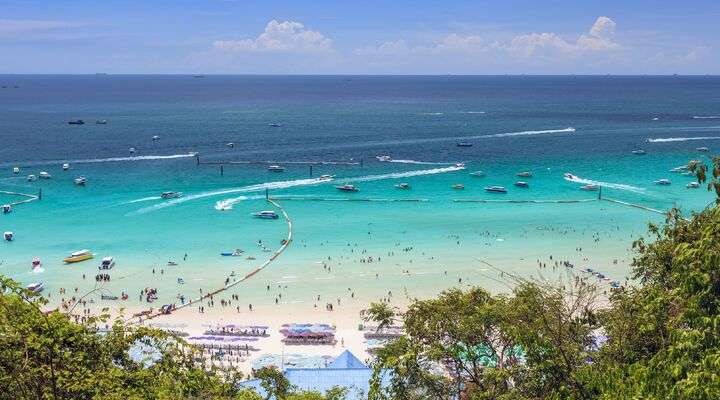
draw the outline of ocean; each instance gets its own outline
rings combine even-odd
[[[687,212],[704,208],[714,199],[705,189],[686,189],[692,178],[668,171],[693,159],[709,160],[720,141],[720,77],[562,76],[40,76],[0,75],[0,190],[36,194],[42,189],[42,200],[16,206],[11,213],[0,216],[0,231],[13,231],[16,240],[0,243],[0,272],[24,283],[43,281],[53,303],[59,301],[57,289],[80,287],[79,293],[93,287],[100,258],[111,254],[117,261],[111,280],[95,296],[129,294],[128,306],[141,306],[137,293],[145,287],[158,287],[162,304],[175,302],[179,293],[191,298],[200,291],[221,287],[229,275],[241,276],[269,257],[287,235],[285,221],[253,219],[252,212],[274,209],[265,202],[265,191],[278,198],[293,222],[294,240],[287,250],[259,274],[232,290],[250,304],[272,304],[266,285],[288,287],[282,302],[308,308],[318,295],[364,302],[389,295],[427,296],[450,286],[473,284],[504,291],[509,284],[498,276],[498,270],[533,280],[564,274],[565,270],[537,269],[538,261],[553,265],[548,256],[603,271],[611,278],[624,281],[630,269],[632,240],[645,234],[648,222],[663,222],[663,214],[596,199],[599,193],[579,190],[586,183],[602,185],[602,196],[663,211],[676,206]],[[61,262],[70,252],[90,248],[96,259],[69,266]],[[457,202],[461,200],[563,200],[559,203]],[[219,256],[238,247],[257,259]],[[346,182],[358,186],[359,192],[345,193],[333,188]],[[51,173],[52,179],[27,182],[27,174]],[[484,186],[506,186],[507,194],[487,193]],[[160,199],[164,191],[182,191],[180,199]],[[285,172],[268,172],[266,161],[285,167]],[[42,270],[30,270],[32,257],[42,259]],[[74,177],[87,176],[86,187],[73,185]],[[655,179],[670,178],[670,186],[655,185]],[[13,202],[13,196],[0,194],[0,203]],[[318,181],[323,173],[336,176],[332,181]],[[515,176],[520,171],[532,171],[530,179]],[[529,188],[514,187],[517,180],[528,181]],[[411,184],[410,191],[395,188],[400,182]],[[379,162],[377,155],[389,155],[393,161]],[[459,141],[472,142],[472,147],[457,147]],[[481,169],[483,178],[469,175]],[[68,125],[79,118],[85,125]]]

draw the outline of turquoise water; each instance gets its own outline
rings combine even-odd
[[[648,222],[661,222],[664,216],[628,206],[597,201],[563,204],[460,203],[456,199],[567,200],[594,199],[597,193],[578,190],[581,183],[564,180],[565,171],[603,186],[603,196],[662,210],[677,206],[685,210],[700,210],[713,199],[704,189],[688,190],[684,185],[693,179],[667,171],[692,159],[714,154],[695,151],[700,145],[712,148],[720,134],[719,77],[646,78],[634,77],[206,77],[45,77],[1,76],[0,80],[20,87],[0,90],[0,139],[6,144],[0,151],[0,190],[43,194],[43,200],[17,206],[13,212],[0,217],[0,231],[13,231],[17,240],[0,244],[0,272],[27,283],[42,280],[55,299],[59,287],[90,289],[101,256],[113,255],[118,263],[102,293],[130,292],[129,306],[139,305],[137,294],[144,287],[159,287],[161,303],[172,302],[179,292],[191,297],[202,289],[218,288],[232,271],[241,276],[270,256],[257,245],[259,240],[273,250],[288,233],[284,220],[257,220],[250,213],[273,208],[263,200],[266,187],[272,196],[294,198],[280,201],[294,222],[294,243],[270,267],[233,291],[259,307],[274,302],[265,285],[288,285],[283,302],[310,306],[318,294],[331,299],[355,292],[352,302],[365,302],[392,293],[424,296],[461,282],[502,290],[506,284],[481,259],[506,271],[530,277],[560,273],[536,268],[538,259],[549,263],[549,256],[599,268],[613,279],[625,279],[631,257],[630,242],[644,233]],[[198,165],[189,152],[198,152],[202,161],[237,160],[273,160],[287,167],[284,173],[269,173],[264,165],[226,165],[222,177],[218,165]],[[86,248],[97,254],[95,260],[67,266],[60,261],[72,251]],[[362,165],[317,165],[312,168],[289,161],[362,160]],[[26,182],[25,175],[45,170],[54,176],[48,181]],[[220,257],[218,253],[240,248],[256,258]],[[346,181],[360,187],[359,193],[342,193],[333,187]],[[495,184],[509,188],[505,195],[487,193],[482,189]],[[158,194],[171,190],[185,193],[180,199],[162,200]],[[36,256],[43,260],[43,271],[32,273],[29,262]],[[86,188],[73,185],[73,178],[82,174],[89,180]],[[670,187],[652,184],[660,177],[672,179]],[[336,175],[332,183],[315,180],[320,174]],[[87,125],[69,127],[67,120],[86,119]],[[374,157],[386,153],[397,162],[380,162]],[[516,180],[529,181],[528,190],[512,186]],[[397,190],[395,183],[411,183],[412,190]],[[516,172],[533,171],[533,178],[517,178]],[[456,147],[458,140],[472,141],[474,147]],[[648,154],[633,156],[631,150],[642,147]],[[71,162],[71,171],[61,171],[61,162]],[[469,176],[475,170],[485,171],[485,178]],[[302,201],[309,196],[337,201]],[[450,187],[458,182],[466,186],[461,192]],[[95,119],[108,119],[108,125],[94,125]],[[14,165],[22,167],[22,174],[12,175]],[[414,199],[418,202],[387,202],[394,199]],[[343,201],[370,198],[376,202]],[[218,202],[231,209],[220,212]],[[373,263],[359,262],[371,255]]]

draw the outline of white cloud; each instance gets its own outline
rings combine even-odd
[[[291,21],[278,22],[276,19],[268,22],[263,33],[254,39],[226,40],[218,40],[213,43],[213,47],[219,50],[231,52],[285,52],[296,53],[323,52],[332,50],[332,40],[317,31],[306,29],[302,23]]]
[[[589,32],[590,35],[599,38],[608,38],[613,36],[615,32],[616,24],[613,20],[608,17],[604,16],[599,16],[596,20]]]
[[[85,23],[59,20],[31,20],[9,19],[0,19],[0,37],[17,37],[15,36],[25,37],[29,34],[39,34],[62,30],[68,30],[88,26]]]

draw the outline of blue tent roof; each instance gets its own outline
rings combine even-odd
[[[332,369],[345,369],[349,368],[354,369],[368,369],[367,365],[366,365],[356,357],[348,350],[345,350],[342,354],[337,357],[327,368]]]

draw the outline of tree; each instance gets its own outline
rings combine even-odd
[[[368,322],[372,321],[378,324],[377,326],[376,333],[387,327],[393,325],[397,317],[396,312],[388,303],[382,302],[372,302],[368,309],[364,311],[363,321]]]

